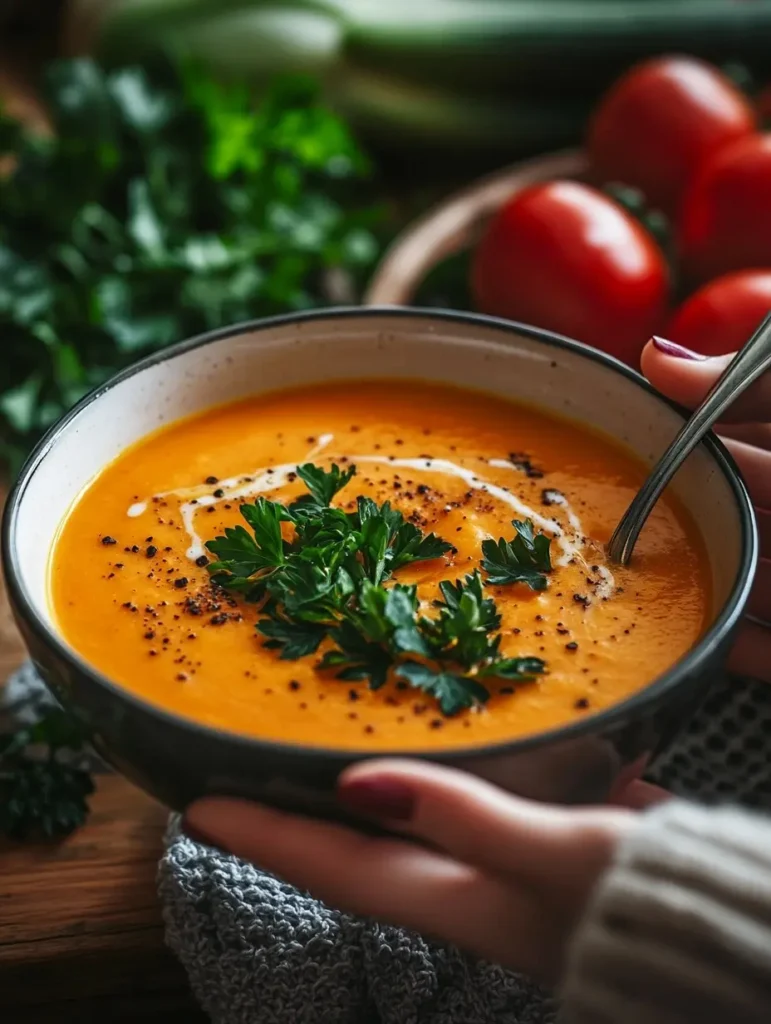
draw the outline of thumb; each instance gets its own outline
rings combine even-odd
[[[641,359],[641,370],[655,388],[667,397],[689,409],[695,409],[737,353],[708,358],[662,338],[652,338],[644,348]],[[721,422],[765,422],[771,420],[771,373],[766,373],[761,377],[742,394],[724,416]]]

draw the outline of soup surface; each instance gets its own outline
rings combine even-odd
[[[707,624],[710,601],[709,571],[700,538],[685,511],[670,496],[659,503],[642,535],[630,568],[608,567],[601,548],[644,475],[644,466],[611,439],[529,407],[515,405],[490,395],[419,382],[364,381],[331,384],[262,396],[213,410],[163,429],[124,452],[83,493],[64,522],[51,558],[51,591],[55,617],[63,636],[84,658],[115,681],[152,703],[209,725],[270,739],[346,749],[411,750],[484,744],[542,731],[611,706],[656,678],[692,646]],[[443,556],[399,568],[387,583],[417,584],[422,613],[433,616],[441,580],[456,580],[480,568],[482,540],[515,539],[513,520],[531,520],[535,531],[550,538],[551,569],[540,592],[521,582],[494,587],[483,570],[484,594],[498,604],[501,654],[542,659],[543,671],[527,682],[487,678],[488,700],[452,715],[443,714],[435,697],[389,674],[386,684],[372,691],[365,680],[339,680],[335,671],[316,667],[331,641],[297,660],[282,660],[255,629],[261,606],[212,586],[205,542],[241,522],[240,506],[263,497],[287,505],[308,491],[295,469],[308,461],[322,468],[356,466],[356,474],[331,502],[352,513],[361,494],[392,505],[425,533],[433,532],[452,546]],[[285,522],[280,527],[289,542],[293,527]]]

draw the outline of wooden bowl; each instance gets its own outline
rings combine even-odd
[[[473,245],[492,214],[514,193],[534,183],[560,178],[584,179],[587,171],[587,159],[581,151],[569,150],[521,162],[485,177],[453,195],[426,213],[398,236],[388,249],[375,271],[362,299],[364,305],[411,305],[420,286],[430,271],[448,257]]]

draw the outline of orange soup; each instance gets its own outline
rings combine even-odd
[[[62,526],[50,563],[51,600],[61,633],[87,661],[140,698],[207,725],[272,740],[346,749],[411,750],[468,746],[512,739],[574,721],[618,702],[651,682],[691,648],[707,625],[710,597],[709,571],[699,535],[686,513],[670,495],[661,501],[650,518],[628,569],[607,565],[602,546],[646,473],[642,464],[613,440],[571,422],[485,394],[418,382],[368,381],[337,383],[255,397],[184,420],[145,438],[104,469],[79,498]],[[483,627],[501,659],[526,658],[542,667],[526,679],[500,678],[474,664],[434,664],[408,640],[401,662],[394,656],[379,688],[371,689],[351,655],[324,669],[318,663],[337,643],[324,633],[315,651],[287,659],[254,626],[272,612],[264,592],[250,597],[212,582],[210,540],[239,524],[253,537],[240,508],[262,500],[289,507],[309,490],[296,468],[309,463],[330,473],[333,465],[356,473],[330,501],[353,518],[360,496],[396,510],[423,535],[434,533],[445,542],[441,556],[406,564],[381,583],[387,589],[416,584],[417,620],[442,617],[440,584],[478,572],[484,599],[495,601],[495,623]],[[482,564],[484,540],[504,541],[500,556],[505,563],[518,533],[511,521],[530,522],[535,537],[547,537],[550,567],[534,574],[535,588],[519,579],[497,586]],[[415,686],[397,672],[403,662],[471,680],[470,701],[446,715],[432,689]],[[286,551],[298,542],[289,516],[278,527]],[[370,632],[366,657],[382,658],[377,635]]]

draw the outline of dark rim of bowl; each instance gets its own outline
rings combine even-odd
[[[542,329],[487,315],[438,309],[395,306],[337,307],[282,315],[242,323],[208,332],[160,350],[131,365],[85,396],[48,431],[29,455],[7,500],[2,522],[2,553],[8,589],[17,610],[36,637],[70,665],[73,670],[89,677],[92,682],[151,716],[203,736],[252,749],[262,748],[280,755],[316,756],[336,760],[399,756],[448,762],[524,751],[558,741],[573,740],[618,725],[634,717],[644,706],[661,702],[688,675],[711,660],[715,652],[740,617],[752,584],[758,556],[757,528],[751,501],[736,463],[721,441],[711,433],[702,441],[731,487],[739,512],[742,535],[740,567],[733,588],[719,615],[696,645],[667,671],[625,700],[566,725],[514,739],[473,747],[408,750],[347,749],[277,741],[206,725],[153,704],[99,672],[70,648],[40,616],[23,583],[14,542],[18,512],[29,482],[58,439],[80,412],[125,380],[151,367],[208,344],[241,334],[314,321],[356,318],[408,318],[445,321],[472,327],[485,326],[510,335],[523,335],[559,349],[566,349],[601,364],[632,381],[662,404],[685,416],[687,411],[658,393],[643,376],[615,358],[582,343]]]

